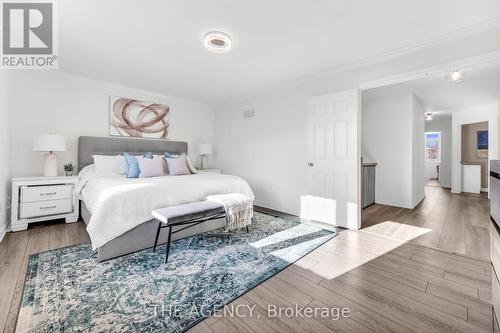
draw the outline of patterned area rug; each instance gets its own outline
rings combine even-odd
[[[297,222],[256,212],[249,234],[244,229],[233,233],[215,231],[194,236],[173,242],[171,246],[168,264],[164,264],[165,247],[161,246],[155,254],[149,249],[115,259],[99,263],[89,244],[78,245],[35,254],[30,257],[17,328],[17,332],[94,332],[101,331],[124,332],[134,331],[147,332],[182,332],[283,269],[336,235],[335,233]]]

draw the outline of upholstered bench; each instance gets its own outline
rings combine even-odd
[[[162,228],[168,228],[168,236],[166,246],[166,255],[165,264],[168,260],[169,251],[171,239],[171,235],[201,223],[211,220],[222,218],[227,218],[225,212],[224,206],[220,203],[212,201],[201,201],[198,202],[158,209],[152,212],[153,217],[158,221],[158,226],[153,251],[156,251],[159,235]],[[172,227],[186,225],[185,227],[175,230],[177,231],[172,232]]]

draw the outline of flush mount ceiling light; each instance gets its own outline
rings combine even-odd
[[[449,73],[448,73],[446,77],[447,81],[456,83],[460,83],[464,81],[465,72],[459,70],[455,70]]]
[[[204,44],[206,48],[210,51],[217,53],[223,53],[228,52],[231,48],[231,39],[226,33],[218,31],[211,31],[206,34],[204,40]]]
[[[433,118],[433,117],[432,113],[429,112],[425,114],[425,120],[432,120]]]

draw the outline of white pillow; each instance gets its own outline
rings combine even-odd
[[[153,158],[137,157],[136,156],[140,171],[139,178],[157,177],[165,175],[164,168],[164,164],[163,159],[157,158]]]
[[[166,164],[167,164],[168,174],[173,176],[182,175],[190,175],[191,173],[188,167],[187,162],[185,156],[181,155],[179,157],[175,158],[165,158]]]
[[[188,168],[191,174],[197,174],[198,172],[198,171],[193,165],[189,155],[182,153],[180,155],[176,155],[168,153],[165,153],[165,161],[166,163],[166,158],[175,158],[184,157],[185,160]],[[168,166],[167,168],[165,173],[168,174]]]
[[[95,171],[96,175],[103,176],[108,176],[121,175],[121,159],[119,155],[114,156],[98,155],[92,155],[94,161]]]

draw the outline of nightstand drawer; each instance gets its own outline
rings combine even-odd
[[[20,210],[20,218],[25,218],[38,217],[52,215],[62,214],[72,212],[73,209],[72,204],[72,199],[64,199],[60,200],[51,200],[35,202],[22,203]]]
[[[23,203],[32,202],[51,200],[69,199],[73,197],[72,196],[73,185],[54,185],[50,186],[43,186],[21,187],[21,200]]]

